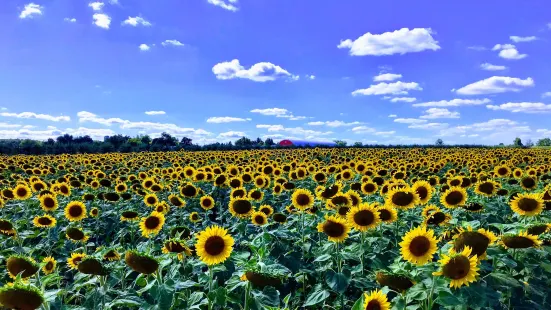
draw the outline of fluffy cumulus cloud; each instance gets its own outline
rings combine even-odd
[[[148,115],[164,115],[167,113],[164,111],[146,111],[145,114]]]
[[[268,108],[264,109],[254,109],[249,112],[254,113],[256,113],[267,116],[274,116],[280,118],[287,118],[287,119],[296,121],[297,120],[302,120],[308,118],[305,116],[296,116],[286,109],[280,108]]]
[[[151,47],[149,45],[145,44],[140,44],[139,47],[140,50],[143,51],[147,51],[151,49]]]
[[[251,121],[251,118],[246,118],[228,117],[209,117],[206,122],[209,123],[225,123],[238,122],[242,122]]]
[[[395,114],[391,114],[387,116],[390,118],[395,118],[398,116]]]
[[[515,60],[522,59],[528,56],[527,54],[520,54],[516,48],[515,45],[509,44],[497,44],[491,49],[494,51],[499,51],[499,52],[498,56],[505,59],[511,60]]]
[[[381,83],[372,85],[368,88],[364,89],[359,89],[352,92],[352,96],[365,95],[403,95],[407,94],[411,90],[422,90],[418,83],[414,82],[403,82],[400,81],[392,83]]]
[[[143,26],[148,27],[153,25],[148,21],[140,16],[132,17],[129,16],[127,19],[122,22],[122,25],[127,25],[135,27],[139,26]]]
[[[341,41],[337,48],[348,48],[350,55],[357,56],[364,56],[368,55],[377,56],[409,53],[414,52],[420,52],[426,50],[437,50],[441,48],[432,36],[433,32],[430,28],[415,28],[413,29],[404,28],[391,32],[387,32],[380,34],[372,34],[368,32],[355,40],[348,39]]]
[[[276,125],[262,124],[258,124],[257,123],[256,128],[263,129],[265,129],[269,131],[270,132],[275,132],[282,131],[285,129],[283,125]]]
[[[362,123],[357,121],[351,122],[345,122],[337,120],[333,121],[327,121],[323,122],[321,121],[313,122],[309,122],[308,125],[313,126],[320,126],[325,125],[329,127],[339,127],[352,126],[362,124]]]
[[[122,124],[126,122],[126,121],[120,118],[103,118],[93,113],[85,111],[81,111],[77,113],[77,115],[79,122],[89,122],[96,123],[108,126],[110,126],[113,124]]]
[[[426,102],[413,104],[412,106],[415,107],[452,107],[472,105],[480,105],[489,103],[492,101],[489,99],[454,99],[450,100],[445,100]]]
[[[504,139],[509,141],[515,137],[530,133],[531,129],[527,126],[525,126],[515,121],[507,119],[492,119],[488,121],[446,128],[440,131],[439,136],[445,137],[446,136],[456,136],[464,134],[466,135],[473,134],[481,134],[487,140],[499,140]]]
[[[30,3],[25,5],[23,10],[20,13],[19,18],[22,19],[28,18],[32,18],[36,15],[42,15],[43,6],[34,3]]]
[[[90,2],[88,5],[88,6],[93,9],[91,10],[97,11],[101,11],[104,6],[104,3],[102,2]]]
[[[55,122],[64,121],[70,121],[70,117],[68,116],[54,116],[46,114],[43,114],[31,112],[12,113],[10,112],[0,112],[0,116],[5,117],[10,117],[24,119],[37,119],[51,121]]]
[[[311,130],[305,129],[301,127],[285,127],[282,125],[276,125],[258,124],[255,128],[265,129],[269,132],[276,132],[280,135],[284,135],[288,138],[293,138],[297,137],[301,139],[318,139],[323,136],[331,135],[334,132],[330,131],[321,131]]]
[[[111,17],[105,14],[101,13],[97,13],[93,15],[94,24],[99,27],[105,29],[109,29],[111,21]]]
[[[238,8],[235,6],[238,2],[238,0],[208,0],[208,4],[209,3],[222,8],[226,10],[234,12],[238,11]]]
[[[392,81],[403,78],[401,74],[385,73],[381,73],[373,78],[373,80],[377,82],[388,81]]]
[[[459,118],[461,113],[457,112],[452,112],[445,108],[429,108],[431,109],[427,109],[424,113],[426,113],[419,118],[426,119],[430,119],[449,118]]]
[[[542,94],[542,98],[544,98],[551,97],[551,92],[546,92]]]
[[[247,135],[243,132],[239,131],[229,131],[227,132],[219,133],[218,138],[227,139],[234,139],[244,137]]]
[[[212,68],[212,72],[215,74],[217,79],[226,80],[238,78],[247,79],[257,82],[265,82],[283,78],[291,80],[295,80],[299,78],[298,76],[290,74],[289,72],[281,67],[268,62],[261,62],[253,65],[248,69],[247,69],[241,65],[238,59],[231,60],[233,61],[218,63]]]
[[[177,40],[166,40],[161,43],[163,47],[164,46],[184,46],[184,44]]]
[[[409,118],[396,118],[395,117],[394,122],[398,123],[411,124],[418,124],[425,123],[428,121],[423,119]]]
[[[546,104],[538,102],[510,102],[505,104],[497,105],[487,105],[486,108],[493,110],[502,110],[517,113],[542,113],[551,112],[551,104]]]
[[[390,101],[394,103],[399,102],[409,102],[407,103],[415,102],[416,100],[416,98],[412,97],[393,97],[395,98],[390,98]]]
[[[534,86],[534,81],[531,77],[524,79],[512,77],[498,76],[494,76],[489,78],[472,83],[461,88],[455,91],[461,95],[473,95],[492,94],[508,92],[518,92],[529,87]]]
[[[537,37],[533,36],[522,37],[518,36],[512,36],[508,37],[514,42],[516,43],[523,42],[529,42],[537,40]]]
[[[447,123],[439,123],[433,122],[435,123],[421,123],[411,124],[407,127],[412,129],[431,130],[441,130],[446,128],[450,125]]]
[[[70,23],[75,23],[77,21],[76,18],[64,18],[64,21]]]
[[[499,71],[506,70],[507,68],[506,66],[500,65],[495,65],[488,63],[484,63],[480,65],[480,68],[484,70],[491,71]]]

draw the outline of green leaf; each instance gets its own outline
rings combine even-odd
[[[270,306],[274,307],[278,307],[280,303],[279,298],[279,292],[274,288],[270,286],[268,286],[264,288],[262,292],[259,292],[253,291],[253,294],[255,298],[255,301],[259,304],[260,308]]]
[[[44,297],[47,302],[51,302],[51,301],[55,300],[55,299],[59,293],[63,291],[62,289],[57,289],[55,290],[51,290],[47,291],[44,293]]]
[[[519,281],[510,276],[506,274],[502,273],[492,272],[489,276],[497,283],[501,284],[502,286],[509,287],[520,287],[521,285]]]
[[[349,284],[350,280],[348,276],[342,273],[337,273],[332,270],[328,270],[326,273],[325,278],[327,285],[334,291],[342,294],[345,291]]]
[[[199,283],[189,280],[185,280],[187,281],[180,281],[176,282],[174,286],[176,290],[185,289],[199,285],[197,284]]]
[[[190,296],[187,301],[187,309],[201,309],[200,306],[203,305],[208,304],[208,300],[204,298],[205,296],[203,292],[195,292],[190,295]]]
[[[137,307],[141,306],[144,302],[145,301],[141,301],[130,299],[117,299],[107,304],[106,307],[109,308],[118,307],[116,308],[123,307]]]
[[[155,285],[157,281],[154,279],[148,283],[147,284],[146,286],[136,292],[140,295],[149,290]]]
[[[332,259],[331,255],[327,254],[324,254],[320,256],[315,259],[314,262],[324,262]]]
[[[227,291],[226,288],[222,287],[218,287],[215,291],[211,292],[208,294],[208,298],[212,303],[222,307],[226,307],[227,302],[226,295]]]
[[[330,292],[326,290],[322,289],[321,285],[316,285],[315,289],[309,294],[303,306],[305,307],[310,306],[316,305],[322,302],[327,299],[330,295]]]
[[[356,301],[351,310],[364,310],[365,295],[362,293],[360,298]]]
[[[437,299],[438,303],[444,306],[448,307],[452,307],[456,306],[464,304],[463,303],[463,301],[462,301],[452,293],[447,291],[440,291]]]

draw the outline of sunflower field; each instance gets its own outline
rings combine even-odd
[[[210,152],[170,152],[24,156],[0,156],[0,308],[13,309],[327,309],[426,309],[551,309],[551,152],[547,149],[430,149],[317,148]]]

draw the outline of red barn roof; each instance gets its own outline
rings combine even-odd
[[[292,141],[288,140],[281,140],[279,143],[280,146],[291,146],[293,145]]]

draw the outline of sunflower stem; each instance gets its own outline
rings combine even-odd
[[[211,292],[212,291],[213,277],[213,272],[211,267],[210,266],[208,267],[209,271],[209,296]],[[208,302],[208,309],[211,310],[212,308],[212,302],[209,297]]]
[[[361,273],[363,276],[364,272],[364,248],[365,236],[365,232],[361,231],[363,232],[360,232],[361,238],[361,254],[360,252],[361,268],[362,268]]]
[[[249,298],[251,286],[250,281],[248,281],[245,293],[245,295],[244,310],[248,310],[249,308]]]

